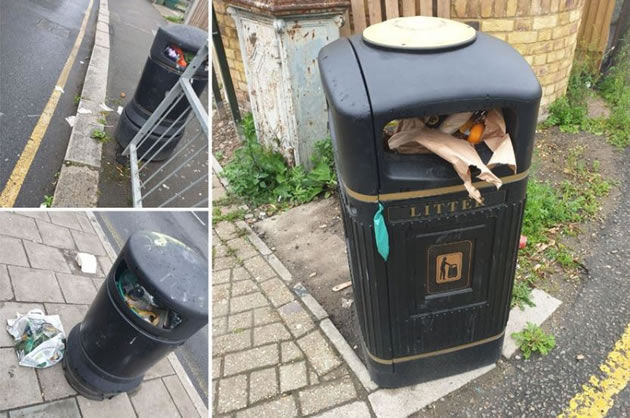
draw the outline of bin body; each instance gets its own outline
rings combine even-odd
[[[145,372],[168,354],[180,346],[192,335],[208,323],[207,289],[207,262],[183,243],[164,235],[151,232],[137,232],[130,237],[92,303],[84,319],[72,329],[68,337],[66,354],[63,361],[66,378],[73,388],[82,395],[91,399],[108,399],[119,393],[135,390],[144,378]],[[117,282],[125,272],[130,272],[137,277],[137,282],[158,301],[161,306],[176,311],[183,320],[180,324],[171,329],[155,326],[134,313],[123,299],[117,286]]]
[[[465,371],[495,362],[500,354],[508,316],[529,170],[541,91],[538,81],[526,62],[510,45],[479,32],[475,41],[463,47],[434,51],[404,51],[371,46],[359,35],[340,39],[323,48],[319,56],[320,71],[329,107],[329,121],[340,188],[340,200],[357,317],[361,335],[364,358],[373,381],[384,387],[394,387],[433,379]],[[392,120],[487,109],[501,108],[515,149],[517,174],[499,166],[492,171],[504,181],[500,190],[483,183],[474,183],[482,193],[483,204],[470,199],[452,165],[434,154],[403,155],[387,151],[383,139],[383,127]],[[384,206],[383,214],[389,235],[390,252],[386,262],[377,252],[372,221],[380,203]],[[488,161],[490,151],[484,145],[476,147],[483,160]]]
[[[134,95],[132,99],[124,108],[115,131],[115,136],[118,142],[123,148],[127,146],[156,109],[169,91],[177,83],[185,68],[177,68],[176,64],[165,55],[165,49],[170,46],[176,46],[184,52],[194,56],[204,45],[208,36],[207,32],[195,27],[184,25],[167,25],[159,28],[154,39],[151,49]],[[191,110],[190,106],[184,97],[169,112],[163,120],[140,148],[138,155],[142,156],[147,149],[152,151],[143,159],[147,159],[157,151],[171,138],[174,139],[154,157],[154,161],[162,161],[170,155],[183,135],[183,129],[179,130],[184,124]],[[208,80],[208,73],[205,69],[198,72],[192,79],[193,90],[200,96],[207,86]]]

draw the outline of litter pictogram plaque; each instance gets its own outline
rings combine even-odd
[[[472,241],[461,241],[452,243],[429,246],[428,253],[427,292],[430,294],[456,290],[470,287],[470,277],[472,249]]]

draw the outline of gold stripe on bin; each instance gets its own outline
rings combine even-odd
[[[409,356],[390,359],[382,359],[373,355],[373,354],[366,350],[366,351],[371,359],[378,363],[387,365],[392,364],[396,364],[435,356],[449,353],[480,345],[497,340],[504,335],[505,331],[502,331],[500,334],[467,344],[457,346],[439,350],[436,351]]]
[[[367,195],[353,191],[348,186],[344,184],[345,191],[353,199],[368,203],[401,200],[436,196],[453,193],[461,192],[466,190],[463,184],[422,190],[403,192],[389,193],[374,195]],[[529,169],[513,175],[500,178],[503,184],[513,183],[525,179],[529,173]],[[473,187],[480,188],[494,187],[493,184],[483,181],[473,182]]]

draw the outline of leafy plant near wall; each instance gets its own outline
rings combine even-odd
[[[257,206],[266,203],[276,202],[291,204],[301,204],[312,200],[322,193],[328,195],[334,191],[337,185],[331,141],[329,139],[320,141],[315,144],[315,152],[313,158],[313,169],[307,173],[302,166],[289,167],[281,154],[265,147],[258,142],[256,135],[253,118],[250,114],[243,119],[242,126],[245,139],[245,145],[235,151],[233,160],[224,168],[224,174],[230,185],[230,191],[250,204]]]
[[[621,43],[621,48],[616,58],[616,63],[610,70],[599,86],[603,98],[608,102],[611,107],[611,114],[605,124],[605,129],[610,143],[617,146],[622,147],[630,145],[630,30]]]
[[[549,106],[549,118],[544,122],[544,126],[558,126],[562,132],[576,133],[582,130],[589,130],[589,120],[586,100],[591,91],[590,88],[595,85],[597,79],[597,75],[591,72],[587,64],[575,62],[569,78],[566,95],[558,99]]]
[[[620,43],[620,50],[617,55],[615,64],[603,78],[596,73],[592,72],[587,64],[575,62],[570,77],[566,95],[556,100],[549,108],[550,115],[542,126],[558,126],[561,131],[573,133],[580,131],[586,131],[598,134],[604,133],[611,144],[620,147],[630,146],[630,33]],[[603,97],[611,108],[611,115],[608,119],[598,118],[593,119],[588,117],[587,102],[587,96],[598,93]]]

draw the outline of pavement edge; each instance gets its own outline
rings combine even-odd
[[[201,417],[205,417],[209,416],[209,412],[200,395],[199,395],[182,365],[174,353],[169,353],[167,358],[195,408]],[[86,214],[102,244],[112,263],[116,260],[117,255],[92,211],[86,211]]]
[[[91,137],[93,130],[104,130],[101,113],[104,109],[100,106],[105,103],[109,61],[110,36],[109,31],[109,17],[108,0],[100,0],[97,19],[95,39],[72,131],[53,197],[52,207],[96,207],[98,200],[99,173],[101,164],[102,148],[103,143]]]

